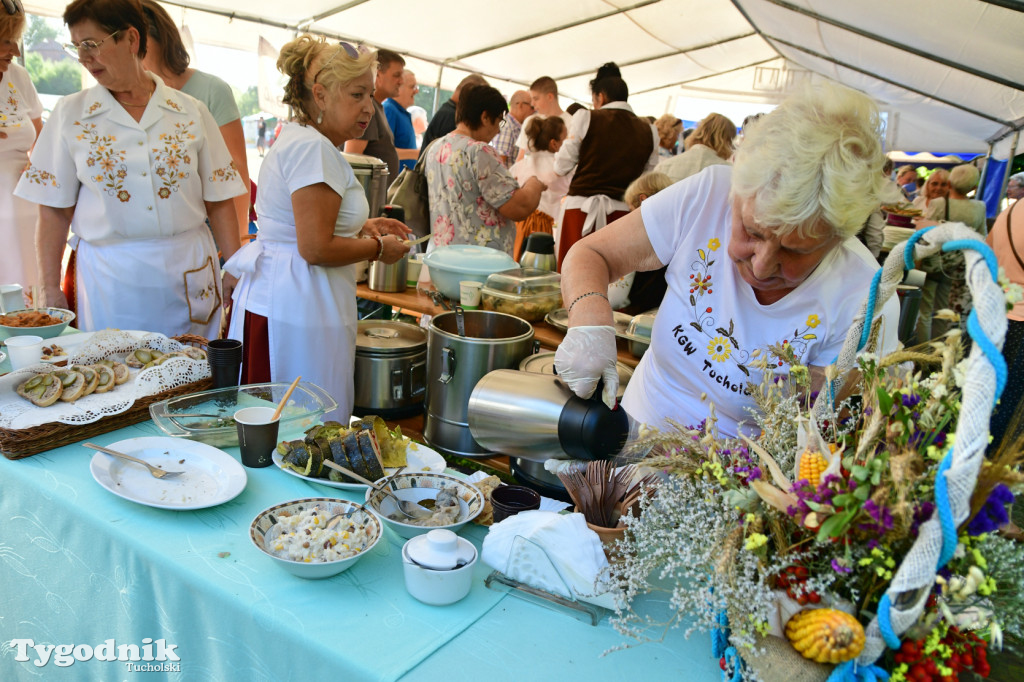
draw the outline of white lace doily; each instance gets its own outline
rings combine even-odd
[[[207,360],[193,360],[189,358],[173,358],[160,365],[145,370],[129,369],[129,380],[105,393],[94,393],[72,402],[59,401],[49,407],[39,407],[16,394],[17,387],[34,373],[47,373],[63,369],[49,364],[41,363],[13,372],[0,378],[0,428],[16,430],[29,428],[48,423],[85,424],[127,411],[136,400],[209,377],[210,372]],[[128,354],[139,348],[149,348],[170,352],[184,349],[184,345],[161,334],[153,333],[139,335],[117,330],[105,330],[94,334],[68,356],[68,366],[75,364],[92,364],[107,358],[123,362]]]

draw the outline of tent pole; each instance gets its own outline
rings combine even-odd
[[[978,185],[979,188],[984,188],[989,169],[989,163],[991,160],[994,147],[994,143],[990,142],[988,148],[986,155],[986,161],[982,169]],[[979,193],[983,190],[979,189]]]
[[[1007,162],[1006,167],[1004,170],[1000,194],[1000,200],[1005,198],[1008,181],[1012,167],[1013,161],[1017,153],[1018,144],[1020,139],[1020,130],[1014,131],[1014,136]]]
[[[439,66],[436,85],[435,86],[435,90],[433,96],[433,100],[431,118],[435,115],[439,107],[439,100],[441,88],[441,81],[444,65],[442,62]]]

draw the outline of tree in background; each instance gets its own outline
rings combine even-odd
[[[258,89],[255,85],[249,87],[245,92],[241,93],[234,89],[236,102],[240,115],[242,118],[259,112],[258,95]]]
[[[63,61],[57,62],[46,60],[38,53],[31,52],[26,55],[26,68],[38,92],[42,94],[63,95],[75,93],[82,89],[82,79],[80,67],[77,61]]]
[[[51,40],[56,41],[60,33],[60,29],[48,22],[45,18],[35,15],[28,15],[28,23],[23,36],[23,42],[25,46],[30,47],[40,44],[47,40]]]

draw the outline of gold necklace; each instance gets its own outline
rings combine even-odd
[[[114,96],[115,101],[116,101],[124,106],[129,107],[143,108],[148,106],[148,102],[152,97],[155,92],[155,87],[151,90],[147,97],[147,101],[142,104],[137,104],[129,103],[115,97]]]

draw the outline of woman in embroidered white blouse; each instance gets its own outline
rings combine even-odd
[[[215,339],[219,332],[221,302],[228,301],[236,279],[227,274],[221,283],[218,249],[227,259],[239,248],[239,228],[231,199],[246,192],[212,115],[201,103],[169,87],[142,67],[147,35],[145,18],[139,0],[74,0],[63,13],[73,41],[67,47],[99,84],[59,100],[33,151],[32,162],[14,193],[40,205],[37,248],[46,304],[69,307],[61,286],[61,262],[70,227],[75,271],[65,278],[65,292],[73,290],[80,329],[89,330],[111,327],[155,331],[170,335],[192,333]]]

